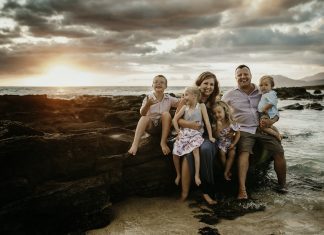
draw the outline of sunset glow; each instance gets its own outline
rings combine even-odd
[[[59,64],[55,64],[57,65],[50,66],[46,72],[42,75],[34,77],[30,77],[24,80],[24,85],[33,86],[54,86],[58,87],[71,86],[91,86],[95,85],[93,80],[98,76],[95,74],[84,71],[81,69],[71,65]]]

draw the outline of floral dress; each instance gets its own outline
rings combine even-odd
[[[227,127],[223,129],[220,131],[219,136],[217,143],[218,148],[224,152],[227,153],[227,151],[229,147],[232,142],[232,138],[230,136],[229,138],[229,133],[234,131],[235,132],[239,130],[240,128],[240,126],[236,123],[232,123],[234,124],[231,124]]]
[[[180,129],[179,137],[180,138],[175,141],[173,149],[173,154],[178,156],[182,156],[191,152],[196,148],[200,147],[204,140],[202,136],[203,132],[203,126],[199,131],[197,130],[192,129],[188,128],[184,128]],[[190,121],[195,121],[200,123],[203,125],[201,110],[200,105],[198,102],[194,110],[190,115],[189,112],[189,107],[186,107],[184,114],[184,119]]]

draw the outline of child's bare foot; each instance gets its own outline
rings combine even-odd
[[[212,199],[208,194],[203,194],[203,197],[206,202],[210,205],[214,205],[217,204],[217,201]]]
[[[132,145],[130,149],[128,151],[129,154],[135,156],[137,152],[138,147],[133,145]]]
[[[195,176],[195,182],[198,187],[201,183],[200,177],[199,176]]]
[[[224,172],[224,178],[229,181],[231,180],[232,173],[229,171],[228,172]]]
[[[180,182],[180,177],[181,179],[180,175],[178,175],[175,180],[175,184],[178,186]]]
[[[241,200],[244,199],[248,199],[248,197],[247,193],[245,189],[240,189],[239,192],[237,199]]]
[[[167,155],[171,152],[167,144],[166,143],[162,143],[160,144],[163,154],[166,155]]]

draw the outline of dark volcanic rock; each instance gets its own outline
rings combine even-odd
[[[126,154],[132,142],[135,128],[139,117],[139,110],[143,97],[129,96],[104,97],[90,96],[82,96],[72,100],[65,100],[49,99],[45,96],[0,96],[0,191],[0,234],[58,234],[74,232],[80,232],[108,224],[113,217],[112,210],[112,203],[130,195],[152,196],[165,194],[176,190],[173,181],[175,173],[171,157],[163,157],[159,144],[159,138],[152,136],[146,136],[142,141],[136,158]],[[258,179],[263,179],[269,165],[269,155],[265,153],[251,159],[248,182],[254,182]],[[266,167],[259,171],[261,165]],[[222,179],[224,174],[219,174]]]
[[[289,109],[290,110],[303,110],[304,108],[308,109],[312,109],[320,111],[323,110],[323,106],[321,104],[317,103],[311,103],[304,105],[298,104],[300,103],[296,103],[294,104],[282,107],[281,110]]]
[[[322,94],[321,90],[319,89],[315,89],[314,92],[314,94]]]
[[[19,122],[12,121],[8,120],[0,120],[0,139],[2,139],[17,136],[40,136],[44,135],[44,133],[40,131],[28,127]]]
[[[1,96],[0,123],[0,187],[1,191],[0,198],[0,234],[7,234],[59,234],[86,230],[107,225],[113,217],[111,203],[131,195],[151,196],[164,194],[174,190],[173,179],[174,172],[171,158],[164,157],[161,153],[158,139],[150,136],[143,139],[141,147],[136,157],[130,157],[126,153],[131,144],[134,133],[134,129],[139,118],[139,108],[143,97],[105,97],[83,96],[73,100],[62,100],[48,99],[44,96]],[[121,128],[127,125],[130,129]]]
[[[320,111],[323,110],[324,107],[320,104],[318,103],[312,103],[308,104],[304,107],[307,109],[312,109]]]
[[[323,97],[324,96],[314,95],[313,95],[306,91],[306,88],[302,87],[285,87],[281,88],[276,88],[274,89],[277,93],[278,98],[286,99],[290,98],[295,99],[322,99]]]
[[[281,109],[282,109],[285,110],[283,109],[294,110],[303,110],[304,108],[304,106],[298,103],[296,103],[294,104],[282,107]]]

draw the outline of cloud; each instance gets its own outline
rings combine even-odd
[[[275,0],[270,3],[264,0],[256,1],[241,0],[219,1],[208,0],[196,1],[176,1],[140,0],[123,2],[118,0],[106,1],[102,0],[80,1],[33,0],[19,1],[10,0],[3,3],[0,15],[0,75],[20,75],[41,73],[45,64],[54,61],[70,61],[85,68],[103,73],[139,74],[141,73],[170,71],[180,79],[203,70],[211,70],[216,63],[235,63],[241,61],[251,62],[266,61],[270,63],[291,63],[324,66],[323,58],[324,48],[322,41],[324,37],[324,22],[322,15],[324,4],[321,0]]]

